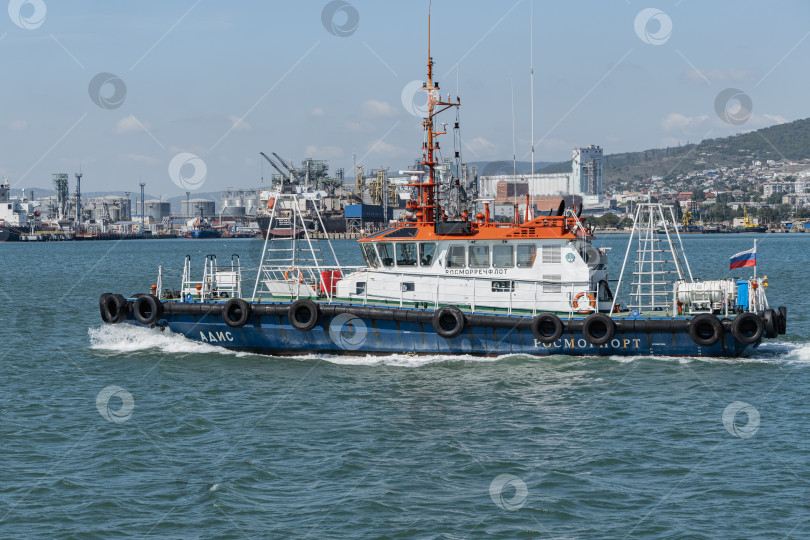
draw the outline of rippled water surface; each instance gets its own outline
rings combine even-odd
[[[245,266],[257,266],[260,244],[257,240],[184,240],[0,245],[0,366],[2,370],[0,400],[0,537],[108,537],[335,538],[339,537],[438,538],[801,537],[810,536],[810,405],[810,327],[805,308],[810,261],[810,235],[759,235],[759,272],[769,275],[771,304],[788,306],[788,334],[765,344],[749,359],[507,357],[320,357],[276,358],[231,352],[166,333],[101,324],[96,300],[102,292],[143,293],[155,280],[157,264],[179,268],[186,252],[200,265],[205,254],[216,253],[222,261],[239,252]],[[693,271],[706,279],[727,277],[728,256],[751,247],[754,235],[690,236],[685,241]],[[613,247],[611,266],[617,275],[627,236],[600,238],[599,245]],[[347,263],[359,263],[352,241],[335,244]]]

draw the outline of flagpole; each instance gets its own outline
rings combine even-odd
[[[757,275],[757,240],[755,237],[754,242],[754,263],[755,261],[754,270],[754,279],[756,279]]]

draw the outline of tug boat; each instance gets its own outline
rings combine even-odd
[[[108,324],[122,323],[168,330],[195,340],[232,349],[274,355],[305,354],[408,354],[661,356],[748,356],[766,339],[786,333],[786,308],[771,309],[766,298],[767,277],[703,281],[693,278],[677,228],[660,224],[675,224],[673,209],[656,203],[639,204],[618,280],[608,278],[608,251],[593,246],[593,232],[576,208],[567,208],[562,201],[557,211],[538,217],[516,211],[512,224],[492,221],[488,202],[473,216],[468,210],[456,217],[447,217],[436,179],[438,137],[446,132],[435,129],[437,114],[460,106],[460,98],[443,100],[433,79],[433,62],[428,44],[427,83],[428,100],[421,170],[410,171],[413,197],[401,222],[358,241],[365,264],[357,267],[341,265],[329,240],[313,237],[305,219],[323,220],[317,210],[305,214],[295,192],[276,194],[269,218],[271,224],[283,212],[295,234],[266,236],[251,293],[243,289],[242,269],[237,256],[220,266],[212,254],[206,258],[201,280],[194,280],[191,259],[186,256],[178,289],[163,288],[170,276],[161,266],[151,292],[127,297],[106,292],[99,299],[101,317]],[[627,305],[617,302],[626,276],[631,279]]]
[[[209,221],[202,217],[197,217],[188,221],[181,231],[182,235],[187,238],[202,239],[215,238],[219,238],[221,235],[220,231],[216,230]]]

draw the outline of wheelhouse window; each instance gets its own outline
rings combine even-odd
[[[379,243],[377,247],[383,266],[388,267],[394,267],[394,253],[393,244],[389,243]]]
[[[561,245],[542,245],[542,264],[556,264],[561,263]]]
[[[512,245],[502,244],[497,244],[492,247],[492,265],[496,268],[510,268],[514,266],[514,248]]]
[[[417,266],[417,248],[416,243],[406,242],[397,242],[395,245],[397,266]]]
[[[365,294],[366,288],[366,282],[356,282],[356,292],[354,292],[358,295],[362,295]]]
[[[428,267],[432,265],[435,254],[436,248],[436,243],[419,243],[420,257],[420,262],[422,266]]]
[[[469,266],[472,268],[487,268],[490,266],[489,261],[489,246],[485,245],[474,245],[469,247]]]
[[[543,287],[543,293],[562,293],[561,275],[542,275]]]
[[[376,252],[371,244],[365,243],[361,244],[361,248],[363,257],[367,266],[375,268],[379,267],[380,265],[379,259]]]
[[[464,246],[454,245],[456,246],[450,246],[448,250],[447,264],[447,268],[462,268],[466,267],[466,261],[465,259],[466,251]]]
[[[531,268],[534,264],[536,253],[536,246],[533,244],[521,244],[517,246],[517,268]]]

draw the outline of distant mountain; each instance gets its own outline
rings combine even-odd
[[[531,170],[531,162],[522,161],[518,161],[513,164],[513,160],[500,160],[496,161],[481,161],[471,162],[468,164],[477,166],[479,176],[483,176],[505,174],[512,174],[514,170],[519,174],[529,174]],[[551,164],[551,162],[535,162],[535,170],[537,173],[541,169]]]
[[[666,180],[688,172],[750,163],[754,160],[797,160],[810,158],[810,119],[802,119],[724,138],[708,139],[696,144],[606,155],[604,159],[604,175],[606,185],[624,181],[636,181],[653,176],[662,176]],[[538,172],[545,173],[566,172],[571,169],[571,160],[547,166]]]
[[[744,163],[750,164],[754,160],[798,160],[810,157],[810,119],[802,119],[724,138],[708,139],[698,143],[678,147],[608,155],[605,164],[605,182],[611,183],[627,180],[638,180],[654,175],[659,175],[668,180],[689,171],[710,169],[725,166],[738,166]]]

